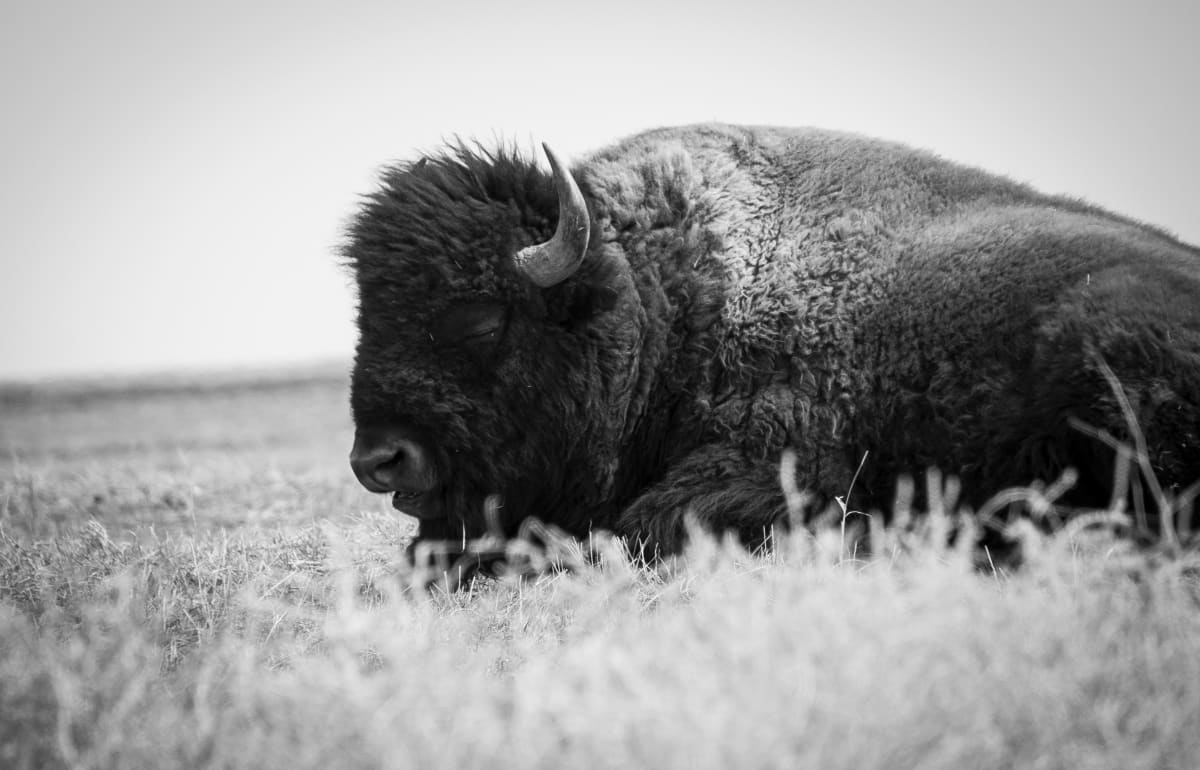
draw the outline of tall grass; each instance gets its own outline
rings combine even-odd
[[[338,526],[311,527],[287,536],[164,540],[149,546],[114,543],[99,524],[50,544],[3,539],[0,557],[0,766],[13,768],[314,767],[1050,767],[1193,768],[1200,753],[1200,586],[1196,564],[1179,558],[1155,562],[1100,534],[1044,539],[1018,574],[979,573],[962,553],[898,532],[877,558],[846,559],[838,529],[791,536],[767,557],[697,536],[685,560],[658,571],[634,565],[618,544],[601,542],[595,564],[529,579],[495,579],[452,594],[409,589],[411,575],[395,558],[406,535],[390,518],[366,517]]]

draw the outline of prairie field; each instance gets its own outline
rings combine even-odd
[[[482,579],[456,592],[421,589],[428,575],[402,558],[413,523],[358,486],[345,461],[352,440],[344,365],[283,372],[1,386],[0,396],[0,768],[641,768],[1200,768],[1200,560],[1190,551],[1137,551],[1099,526],[1044,535],[1027,531],[1023,567],[980,569],[966,550],[946,545],[946,507],[877,534],[872,557],[849,549],[839,521],[780,537],[771,553],[754,555],[698,534],[685,558],[651,569],[630,558],[622,544],[597,533],[584,560],[581,546],[552,542],[553,566],[531,575]]]

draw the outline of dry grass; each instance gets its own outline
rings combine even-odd
[[[194,413],[164,428],[169,402],[142,425],[126,421],[124,449],[104,456],[88,449],[103,441],[106,403],[83,408],[78,421],[48,408],[42,433],[23,422],[29,445],[10,443],[0,548],[0,768],[328,767],[981,767],[1193,768],[1200,753],[1200,568],[1194,556],[1135,553],[1100,528],[1029,540],[1028,564],[1015,574],[974,570],[968,553],[942,546],[946,519],[877,534],[878,557],[850,558],[839,526],[787,538],[770,556],[756,557],[701,537],[682,561],[657,572],[634,565],[617,544],[597,540],[597,562],[564,572],[478,583],[456,594],[409,590],[420,579],[398,560],[411,530],[375,498],[356,498],[348,478],[310,496],[303,480],[343,471],[345,441],[331,450],[302,430],[288,429],[274,445],[258,440],[288,408],[306,409],[312,425],[346,439],[339,386],[330,384],[300,393],[244,393],[228,413],[192,393]],[[96,484],[125,488],[125,472],[142,481],[156,473],[162,487],[91,519],[83,501]],[[264,502],[255,479],[272,462],[288,501],[265,525],[222,526]],[[158,490],[209,479],[190,512],[149,530]],[[180,466],[156,465],[175,439],[193,442],[191,461]],[[65,457],[78,458],[87,469],[74,472]]]

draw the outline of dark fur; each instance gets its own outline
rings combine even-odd
[[[862,508],[887,506],[896,475],[935,466],[959,475],[975,502],[1004,486],[1054,478],[1067,465],[1080,468],[1079,503],[1108,501],[1113,452],[1067,425],[1070,416],[1125,438],[1126,422],[1096,363],[1107,360],[1140,411],[1155,468],[1165,485],[1188,484],[1200,476],[1200,252],[1153,228],[894,144],[828,132],[711,125],[640,134],[578,163],[574,170],[594,218],[590,252],[577,275],[542,291],[514,273],[512,254],[551,235],[558,215],[549,175],[511,151],[487,153],[465,148],[389,170],[350,228],[347,253],[358,281],[360,339],[353,378],[352,406],[357,425],[403,424],[427,437],[444,479],[444,523],[422,522],[422,538],[480,534],[484,496],[501,493],[506,530],[534,515],[580,535],[606,528],[669,552],[679,547],[687,511],[709,526],[753,538],[783,514],[777,460],[788,446],[798,454],[798,483],[825,498],[846,494],[864,452],[870,452],[850,503]],[[437,348],[429,326],[457,305],[503,302],[511,313],[504,337],[485,357]]]

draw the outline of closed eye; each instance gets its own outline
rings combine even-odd
[[[440,347],[452,347],[462,345],[487,345],[500,339],[507,322],[508,314],[506,305],[488,303],[449,308],[431,326],[430,333],[435,344]]]
[[[501,333],[504,325],[500,325],[492,325],[485,328],[477,328],[464,331],[457,341],[460,344],[467,344],[486,343],[499,339]]]

